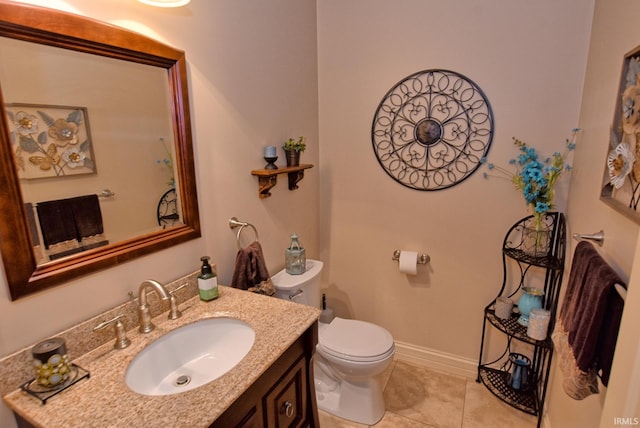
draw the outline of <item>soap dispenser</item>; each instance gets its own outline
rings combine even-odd
[[[285,251],[285,265],[287,274],[298,275],[303,274],[306,270],[306,257],[305,250],[300,243],[298,239],[298,235],[294,232],[291,236],[291,242],[289,247]]]
[[[202,301],[209,301],[215,299],[219,296],[217,278],[216,274],[209,263],[210,257],[204,256],[200,258],[202,262],[201,271],[198,277],[199,296]]]

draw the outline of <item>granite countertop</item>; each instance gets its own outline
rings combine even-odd
[[[196,295],[178,306],[184,315],[176,320],[168,320],[166,311],[153,319],[156,329],[147,334],[140,334],[135,327],[126,333],[132,344],[124,350],[115,350],[111,341],[75,359],[74,363],[90,372],[90,378],[84,379],[50,399],[45,404],[22,390],[13,391],[4,397],[5,404],[35,426],[44,428],[93,427],[164,427],[179,426],[206,427],[220,415],[303,333],[318,319],[320,311],[315,308],[220,285],[220,297],[210,302],[202,302]],[[129,389],[125,382],[125,373],[128,365],[139,352],[153,341],[169,331],[198,320],[213,317],[230,317],[242,320],[251,325],[256,334],[255,343],[245,358],[226,374],[205,385],[183,393],[161,396],[147,396],[136,393]]]

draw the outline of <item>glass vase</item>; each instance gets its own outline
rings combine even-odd
[[[522,250],[528,255],[535,257],[541,257],[545,256],[549,253],[551,241],[551,230],[548,225],[544,224],[539,218],[535,218],[533,222],[525,225],[522,234]]]

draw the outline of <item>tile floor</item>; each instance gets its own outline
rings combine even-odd
[[[529,428],[536,428],[537,418],[510,407],[494,396],[482,385],[474,380],[447,374],[399,361],[395,361],[383,376],[386,412],[382,420],[375,424],[374,428],[504,428],[510,427]],[[320,427],[325,428],[363,428],[368,426],[344,420],[320,411]]]

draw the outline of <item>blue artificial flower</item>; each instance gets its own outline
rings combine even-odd
[[[550,205],[548,203],[537,201],[535,207],[535,212],[541,214],[545,213],[546,212],[550,209]]]
[[[539,156],[535,148],[529,146],[523,141],[513,138],[519,152],[516,158],[509,160],[509,164],[515,166],[515,171],[508,170],[487,162],[486,158],[481,158],[481,163],[487,163],[487,168],[492,171],[496,171],[509,178],[517,189],[521,191],[524,198],[536,217],[536,221],[541,221],[541,216],[553,207],[554,187],[561,174],[565,171],[571,171],[571,166],[563,162],[568,153],[576,148],[574,141],[579,128],[574,128],[570,139],[566,140],[564,153],[554,152],[552,156],[544,159],[544,163],[539,161]],[[484,178],[488,178],[490,174],[484,173]]]

